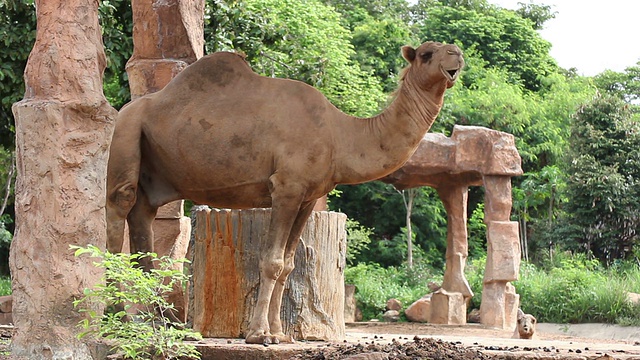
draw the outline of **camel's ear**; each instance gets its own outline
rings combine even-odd
[[[415,49],[410,46],[403,46],[402,49],[402,54],[405,59],[410,63],[412,63],[416,56],[416,52]]]

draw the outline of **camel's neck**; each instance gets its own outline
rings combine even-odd
[[[446,85],[435,86],[427,91],[423,90],[417,91],[413,84],[404,82],[398,91],[395,99],[387,109],[377,116],[366,119],[352,118],[342,123],[350,128],[336,135],[336,161],[335,182],[339,184],[349,184],[360,183],[377,179],[387,175],[401,167],[413,154],[425,134],[430,128],[438,114],[442,105]],[[344,126],[337,126],[342,130]]]

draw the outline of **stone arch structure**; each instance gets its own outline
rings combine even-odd
[[[487,225],[487,238],[488,248],[481,307],[481,321],[484,325],[501,328],[515,327],[519,298],[510,282],[517,280],[520,262],[520,249],[518,223],[510,221],[511,203],[511,177],[522,175],[521,160],[512,135],[482,127],[455,125],[450,139],[442,134],[430,133],[423,138],[417,151],[402,168],[381,180],[402,189],[423,186],[429,186],[435,188],[444,204],[448,219],[446,266],[442,288],[432,296],[432,315],[431,322],[445,324],[466,324],[466,302],[473,294],[464,275],[468,253],[467,232],[467,194],[469,186],[485,186],[485,214],[484,221]]]

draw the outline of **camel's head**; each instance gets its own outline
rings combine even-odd
[[[537,321],[534,316],[529,314],[525,314],[521,309],[518,309],[517,320],[517,330],[520,334],[520,338],[530,339],[533,335],[535,331],[535,326]]]
[[[442,81],[446,82],[447,88],[453,86],[465,64],[462,56],[462,52],[458,46],[451,44],[444,44],[437,42],[426,42],[415,49],[409,46],[403,46],[402,51],[403,57],[410,63],[413,71],[411,76],[418,77],[417,81],[421,84],[431,84]]]

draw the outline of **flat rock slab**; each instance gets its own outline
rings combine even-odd
[[[392,324],[367,322],[347,324],[346,340],[342,342],[300,341],[294,344],[265,345],[246,345],[242,339],[206,339],[197,344],[203,359],[229,360],[234,359],[320,359],[314,353],[324,351],[328,353],[338,348],[355,347],[362,348],[362,353],[373,352],[379,355],[381,350],[390,346],[401,353],[403,346],[413,343],[416,336],[421,339],[428,338],[440,340],[447,345],[455,346],[480,353],[489,359],[640,359],[640,345],[633,345],[637,342],[606,339],[595,339],[538,331],[539,340],[511,339],[512,331],[491,329],[475,324],[468,324],[463,326],[408,323],[396,323]],[[325,357],[329,359],[346,359],[350,357]],[[601,332],[593,336],[603,336]]]

